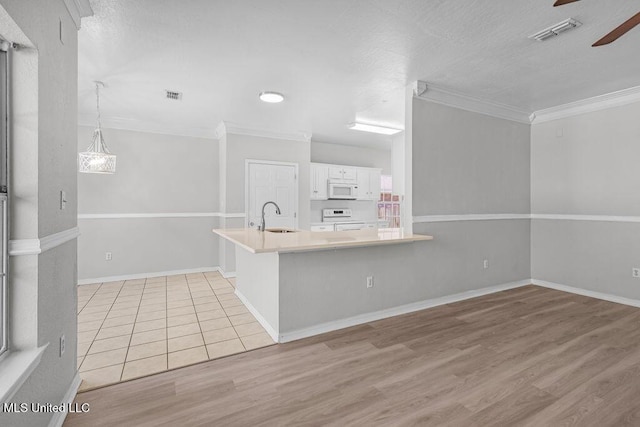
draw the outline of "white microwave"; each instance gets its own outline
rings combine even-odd
[[[357,184],[343,181],[329,180],[328,183],[328,199],[354,200],[357,198],[358,188]]]

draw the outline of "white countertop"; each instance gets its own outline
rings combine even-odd
[[[432,240],[433,236],[405,233],[403,229],[369,229],[346,231],[339,231],[313,232],[302,230],[290,233],[282,233],[262,232],[255,229],[214,229],[213,232],[243,248],[252,253],[281,252],[292,252],[340,248],[356,247],[404,243]]]

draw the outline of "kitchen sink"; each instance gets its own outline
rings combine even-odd
[[[298,230],[287,229],[283,228],[269,228],[265,230],[265,231],[273,233],[294,233],[298,231]]]

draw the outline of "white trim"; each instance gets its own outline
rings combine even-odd
[[[22,239],[9,241],[9,256],[28,255],[36,255],[54,248],[77,238],[80,234],[79,227],[73,227],[73,228],[56,233],[37,239]]]
[[[181,124],[176,126],[168,123],[158,123],[142,121],[134,119],[112,118],[102,118],[102,127],[108,129],[157,134],[162,135],[202,139],[215,140],[215,130],[210,128],[188,127],[183,127]],[[83,115],[78,117],[78,126],[95,127],[95,117],[88,115]]]
[[[461,215],[431,215],[417,216],[413,217],[413,223],[453,222],[456,221],[473,221],[496,220],[531,219],[554,220],[589,221],[615,222],[630,223],[640,223],[640,216],[619,216],[597,215],[550,214],[463,214]]]
[[[532,279],[531,283],[535,285],[557,290],[590,297],[612,302],[640,308],[640,300],[633,299],[600,292],[583,289],[542,280]]]
[[[530,218],[535,219],[560,220],[585,221],[591,221],[614,222],[632,223],[636,223],[640,222],[640,216],[618,216],[596,215],[577,215],[555,214],[532,214]]]
[[[31,350],[15,351],[11,351],[4,357],[0,363],[0,403],[11,401],[11,399],[40,363],[43,354],[49,343]]]
[[[464,221],[494,220],[531,219],[531,214],[464,214],[462,215],[433,215],[417,216],[413,217],[413,223],[424,223],[441,222]]]
[[[231,272],[227,272],[223,271],[219,266],[218,269],[218,270],[224,278],[235,278],[237,275],[235,271]]]
[[[391,308],[363,314],[339,320],[328,322],[313,326],[279,334],[279,338],[278,342],[284,343],[320,334],[349,327],[382,319],[422,310],[433,307],[473,298],[506,290],[525,286],[531,284],[531,280],[528,279],[489,287],[417,302]]]
[[[419,95],[414,92],[414,96],[419,99],[469,111],[508,120],[529,124],[531,123],[531,113],[514,107],[480,99],[459,93],[446,89],[436,87],[426,83],[426,88],[421,87]],[[418,85],[425,85],[425,83],[418,81]]]
[[[44,252],[61,245],[69,241],[76,239],[80,234],[79,227],[73,227],[73,228],[66,230],[40,238],[40,248],[41,252]]]
[[[40,243],[40,239],[22,239],[18,240],[9,240],[9,256],[28,255],[36,255],[41,253]]]
[[[541,110],[535,111],[532,116],[533,118],[532,123],[536,124],[602,110],[634,103],[640,101],[640,86],[637,86],[625,89],[577,101]]]
[[[226,121],[221,121],[215,129],[214,138],[220,140],[225,134],[231,134],[251,136],[305,142],[310,142],[311,140],[312,133],[307,131],[287,132],[283,132],[274,130],[248,127]]]
[[[161,218],[187,218],[210,217],[233,218],[244,218],[246,213],[232,213],[210,212],[185,212],[183,213],[109,213],[87,214],[78,214],[77,218],[86,220],[93,219],[116,219]]]
[[[68,11],[78,30],[81,28],[81,18],[91,16],[93,15],[93,11],[90,5],[89,0],[63,0],[66,7]]]
[[[242,302],[249,311],[256,319],[270,336],[277,344],[278,340],[278,333],[255,308],[240,291],[236,287],[235,294]]]
[[[216,266],[217,267],[206,267],[187,269],[176,270],[156,272],[128,274],[126,275],[110,276],[78,280],[78,285],[83,285],[109,282],[127,280],[132,280],[146,278],[166,276],[195,273],[200,273],[217,271],[221,272],[220,268]]]
[[[67,408],[72,404],[82,381],[82,380],[77,372],[69,388],[65,394],[63,398],[61,403]],[[68,411],[64,411],[55,413],[54,414],[49,423],[49,427],[62,427],[68,413]]]

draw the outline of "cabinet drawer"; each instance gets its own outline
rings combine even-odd
[[[314,232],[323,231],[334,231],[334,225],[316,225],[310,227],[310,231]]]

